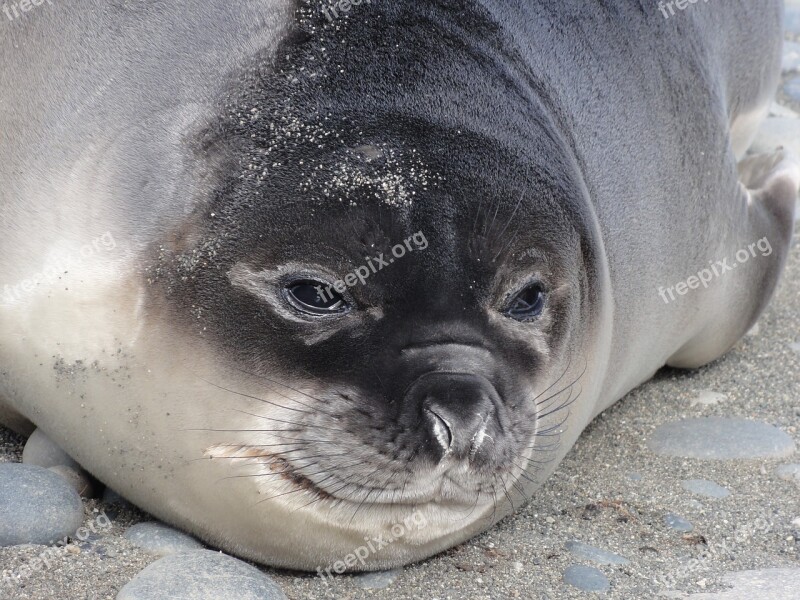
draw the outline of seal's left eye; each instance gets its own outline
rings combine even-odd
[[[507,316],[520,321],[528,321],[540,316],[543,311],[546,300],[546,294],[543,286],[539,283],[535,283],[528,286],[518,293],[511,301],[505,312]]]
[[[342,296],[329,286],[321,282],[311,280],[294,282],[288,285],[286,289],[287,300],[298,310],[308,314],[319,316],[338,314],[346,311],[350,307]]]

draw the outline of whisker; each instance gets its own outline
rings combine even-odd
[[[283,409],[290,410],[304,414],[314,414],[312,411],[304,411],[299,409],[281,405],[261,398],[233,390],[213,383],[207,380],[200,378],[204,382],[220,390],[228,392],[233,394],[264,403]],[[274,392],[289,400],[294,401],[294,400],[283,395],[278,392]]]

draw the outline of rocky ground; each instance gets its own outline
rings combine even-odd
[[[198,542],[162,526],[108,491],[102,499],[78,501],[73,489],[88,485],[69,466],[52,469],[20,465],[24,440],[0,428],[0,545],[19,543],[21,534],[38,543],[55,531],[69,538],[54,546],[31,544],[0,547],[0,599],[130,600],[179,598],[251,599],[379,598],[406,599],[572,599],[601,594],[608,599],[685,598],[692,600],[800,600],[800,457],[795,450],[800,441],[800,238],[775,299],[754,330],[720,361],[694,372],[665,370],[594,421],[535,500],[487,533],[426,562],[388,573],[338,577],[327,583],[312,575],[256,568],[203,548]],[[800,0],[790,0],[784,82],[773,117],[765,126],[757,147],[791,146],[800,156],[800,120],[786,108],[800,111]],[[67,463],[41,438],[26,449],[28,465]],[[21,507],[14,490],[36,490]]]

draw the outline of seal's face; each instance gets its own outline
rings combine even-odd
[[[593,252],[585,194],[572,154],[545,111],[493,60],[519,67],[519,56],[466,54],[460,41],[444,44],[429,31],[453,16],[435,11],[412,26],[390,10],[399,27],[387,27],[384,18],[333,27],[322,24],[286,41],[274,58],[237,77],[231,99],[196,146],[198,162],[207,164],[208,189],[194,215],[156,246],[158,258],[148,275],[152,315],[168,314],[164,328],[179,325],[216,371],[199,392],[209,398],[193,416],[197,438],[186,442],[187,452],[218,481],[226,481],[226,506],[248,507],[218,526],[217,537],[234,538],[237,552],[279,565],[313,567],[339,559],[368,538],[420,513],[428,526],[407,528],[389,548],[373,553],[354,568],[397,565],[428,556],[483,530],[527,498],[572,443],[592,406],[577,400],[592,318]],[[491,81],[466,103],[443,96],[465,81]],[[497,100],[497,89],[505,89],[503,110],[475,110]],[[483,41],[498,34],[491,26],[474,26]],[[215,490],[200,491],[205,503]]]
[[[430,528],[405,532],[403,545],[428,545],[427,554],[498,520],[545,475],[577,396],[582,356],[574,356],[584,309],[585,281],[579,235],[558,203],[565,188],[518,166],[512,168],[526,177],[500,177],[513,159],[484,140],[460,134],[460,161],[430,153],[432,143],[458,148],[451,133],[419,127],[413,141],[384,141],[363,132],[357,144],[345,142],[332,152],[304,152],[304,170],[265,180],[238,174],[196,218],[196,224],[175,243],[165,263],[164,295],[189,328],[211,345],[228,370],[224,380],[208,381],[219,390],[219,406],[229,407],[243,425],[218,431],[219,423],[206,423],[210,433],[202,452],[231,477],[250,478],[252,498],[289,508],[299,525],[310,513],[357,538],[422,510]],[[376,564],[403,562],[409,555],[396,543]],[[478,155],[491,178],[473,168]],[[253,522],[268,533],[271,524]]]

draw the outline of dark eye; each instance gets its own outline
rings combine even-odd
[[[505,312],[507,316],[520,321],[528,321],[540,316],[545,306],[546,296],[543,286],[539,283],[535,283],[526,287],[513,298]]]
[[[338,314],[348,311],[349,306],[342,296],[328,284],[316,281],[307,280],[293,282],[287,286],[286,291],[287,300],[298,310],[308,314],[319,316]]]

